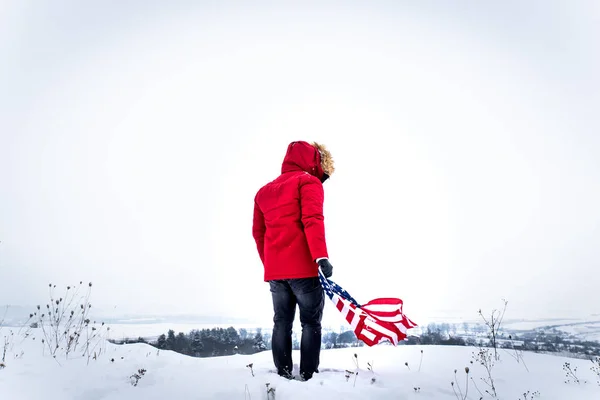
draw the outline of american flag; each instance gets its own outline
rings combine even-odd
[[[397,298],[377,298],[361,305],[345,290],[329,279],[325,278],[319,269],[319,278],[325,293],[352,328],[356,336],[368,346],[372,346],[386,340],[396,345],[407,337],[407,330],[418,326],[402,313],[403,301]]]

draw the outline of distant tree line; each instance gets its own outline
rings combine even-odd
[[[210,357],[223,356],[237,354],[251,354],[268,349],[265,341],[269,339],[269,335],[263,335],[261,329],[258,329],[254,335],[249,335],[247,330],[242,328],[238,331],[232,327],[227,328],[217,328],[197,330],[193,330],[187,334],[180,332],[176,334],[174,330],[169,330],[166,335],[162,334],[158,337],[156,341],[148,341],[143,338],[133,339],[128,339],[112,342],[117,344],[138,343],[146,343],[160,350],[171,350],[183,354],[195,357]]]
[[[331,332],[326,333],[322,336],[322,340],[323,348],[328,349],[337,348],[341,348],[355,346],[364,346],[364,342],[358,340],[354,332],[350,330],[341,333]]]
[[[182,332],[176,335],[173,330],[169,330],[167,335],[161,335],[156,342],[151,344],[158,349],[169,350],[196,357],[212,357],[239,354],[252,354],[266,349],[264,338],[259,328],[254,336],[248,334],[247,329],[240,329],[239,333],[234,327],[224,328],[218,328],[197,330],[193,330],[187,335]]]
[[[237,354],[252,354],[262,351],[271,349],[271,335],[267,333],[263,334],[260,328],[252,335],[244,328],[237,330],[233,327],[193,330],[187,334],[183,332],[176,333],[171,329],[166,334],[162,334],[153,342],[141,337],[134,339],[110,340],[116,344],[145,343],[161,350],[169,350],[195,357],[213,357]],[[358,341],[353,331],[345,331],[340,334],[333,332],[323,333],[322,338],[322,347],[328,349],[364,345],[364,343]],[[293,333],[292,346],[293,350],[299,350],[301,336]]]
[[[448,324],[441,324],[437,325],[433,323],[428,325],[426,330],[419,336],[410,336],[400,344],[409,345],[446,345],[463,346],[467,345],[466,340],[457,335],[457,331],[456,327]]]

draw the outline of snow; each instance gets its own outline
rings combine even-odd
[[[55,359],[43,354],[38,332],[28,338],[14,337],[6,357],[6,367],[0,370],[0,399],[87,399],[91,400],[142,399],[267,399],[266,384],[274,388],[277,400],[314,399],[456,399],[451,386],[456,368],[460,389],[465,392],[465,366],[470,368],[469,375],[473,378],[480,390],[484,391],[486,385],[479,380],[486,373],[482,366],[470,363],[476,348],[445,346],[400,346],[382,345],[371,348],[367,347],[325,350],[321,354],[321,372],[308,382],[288,381],[274,374],[271,353],[267,351],[251,355],[240,355],[212,358],[194,358],[163,350],[159,351],[146,344],[115,345],[103,341],[104,352],[95,360],[59,357]],[[495,365],[494,374],[499,399],[523,399],[523,393],[539,391],[541,399],[600,399],[600,388],[592,371],[590,361],[541,354],[523,353],[528,370],[502,349],[501,360]],[[570,362],[572,367],[578,367],[577,373],[582,383],[565,383],[564,362]],[[129,377],[139,369],[147,370],[134,388]],[[479,399],[480,395],[470,381],[466,399]],[[345,370],[356,371],[355,360],[358,361],[359,373],[347,380]],[[295,365],[299,363],[299,351],[293,351]],[[374,373],[367,370],[367,362],[373,365]],[[248,367],[253,362],[254,377]]]
[[[596,341],[600,341],[600,322],[593,322],[583,323],[579,324],[570,326],[563,326],[557,328],[562,331],[573,335],[581,339],[585,340]]]
[[[594,320],[586,319],[552,319],[538,320],[507,322],[503,322],[503,329],[508,331],[551,330],[555,329],[574,336],[581,340],[600,341],[600,321],[596,316]]]

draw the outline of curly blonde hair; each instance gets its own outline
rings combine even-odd
[[[321,162],[321,166],[323,170],[323,172],[330,176],[335,172],[334,161],[330,152],[325,145],[315,142],[311,143],[320,153]]]

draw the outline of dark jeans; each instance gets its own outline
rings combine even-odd
[[[274,327],[272,337],[272,350],[275,365],[279,374],[285,376],[291,376],[293,367],[292,356],[292,330],[297,304],[299,308],[302,331],[300,350],[300,374],[305,379],[309,379],[318,370],[321,344],[321,325],[324,303],[324,293],[318,277],[308,278],[270,281],[270,290],[272,294],[274,313]]]

